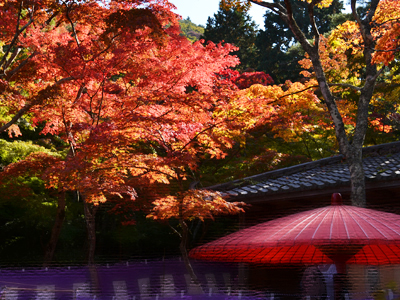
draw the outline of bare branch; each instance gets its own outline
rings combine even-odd
[[[282,20],[287,23],[287,24],[297,40],[302,46],[305,51],[311,56],[313,56],[310,54],[314,51],[318,51],[318,48],[315,47],[310,44],[305,35],[299,27],[296,21],[293,17],[293,13],[291,4],[290,0],[284,0],[287,12],[287,13],[286,17],[281,15]]]
[[[312,85],[314,86],[310,86],[302,90],[292,93],[284,95],[278,98],[278,100],[282,99],[286,97],[294,95],[299,94],[308,90],[315,88],[319,88],[319,86],[317,85]]]
[[[64,127],[67,135],[68,142],[70,146],[70,150],[72,154],[72,157],[75,157],[76,153],[75,148],[76,142],[73,135],[71,131],[72,124],[70,121],[66,121],[65,117],[65,113],[64,104],[62,107],[62,115]]]
[[[70,17],[69,13],[72,8],[72,7],[74,3],[73,2],[69,8],[65,2],[64,3],[67,9],[66,10],[66,16],[67,18],[70,23],[73,33],[74,38],[78,46],[80,46],[80,44],[75,27],[75,26],[71,18]]]
[[[168,225],[181,239],[182,237],[182,236],[171,224],[170,225],[168,221]]]
[[[5,131],[6,130],[12,125],[17,122],[19,118],[27,112],[33,105],[32,103],[27,103],[23,108],[19,110],[9,122],[4,125],[0,127],[0,133]]]
[[[3,68],[3,73],[5,74],[7,69],[14,61],[18,55],[20,53],[21,49],[20,47],[16,47],[11,56],[5,63],[4,67]]]
[[[360,17],[357,12],[356,7],[356,1],[358,0],[351,0],[351,6],[352,14],[354,18],[359,26],[361,34],[365,43],[366,40],[366,36],[362,22]]]
[[[55,85],[63,84],[64,83],[72,80],[75,79],[75,78],[71,76],[72,77],[67,77],[59,80],[55,82]]]
[[[36,104],[35,101],[32,101],[25,104],[25,106],[19,110],[9,122],[4,125],[0,127],[0,133],[3,132],[8,129],[11,125],[15,124],[18,120],[20,118],[27,112]],[[73,77],[69,77],[60,80],[55,83],[54,85],[58,85],[71,80],[73,79]]]
[[[366,17],[364,21],[364,22],[370,26],[371,22],[372,24],[373,18],[374,16],[377,8],[380,1],[381,0],[371,0],[370,7],[370,9],[369,9]]]
[[[360,32],[363,38],[364,44],[367,49],[368,47],[372,49],[374,47],[371,47],[373,43],[373,38],[370,32],[371,27],[371,23],[376,10],[380,0],[372,0],[371,2],[371,6],[365,19],[363,20],[362,21],[356,9],[356,4],[357,0],[351,0],[351,6],[352,14],[354,18],[359,26]]]
[[[54,18],[59,15],[59,11],[57,11],[53,13],[48,19],[48,20],[45,21],[45,24],[49,25]]]
[[[19,28],[23,2],[21,2],[20,8],[19,10],[15,34],[8,48],[1,61],[0,62],[0,69],[2,66],[6,61],[7,57],[11,50],[14,46],[17,41],[19,36],[33,21],[33,17],[31,14],[31,17],[29,21],[20,29]],[[5,71],[4,67],[3,69],[3,73]]]
[[[321,1],[322,0],[316,0],[318,1],[313,1],[309,4],[307,6],[308,10],[308,14],[310,22],[314,36],[317,47],[320,47],[318,46],[319,42],[319,35],[320,35],[315,21],[314,14],[314,5],[315,5]]]
[[[385,68],[385,66],[382,66],[380,70],[377,72],[376,73],[372,79],[373,81],[377,81],[376,80],[383,72]]]
[[[342,83],[328,83],[329,86],[339,86],[349,88],[357,91],[361,91],[363,89],[361,88],[350,84]]]
[[[162,136],[162,132],[158,129],[156,131],[158,134],[160,138],[165,149],[165,150],[169,151],[167,150],[172,150],[172,149],[165,140],[163,134]]]
[[[293,19],[293,15],[292,6],[289,0],[284,0],[287,13],[288,18]]]
[[[97,117],[96,126],[100,125],[99,124],[100,119],[101,115],[101,112],[104,99],[104,89],[105,81],[103,80],[101,84],[101,95],[100,102],[98,108]]]
[[[343,87],[350,88],[357,91],[361,91],[362,88],[357,87],[353,85],[344,83],[328,83],[328,86],[339,86]],[[278,100],[282,99],[286,97],[294,95],[299,94],[308,90],[315,88],[320,88],[319,85],[312,85],[314,86],[310,86],[302,90],[292,93],[284,95],[278,98]]]
[[[15,68],[9,72],[8,71],[7,76],[7,80],[11,79],[13,75],[14,75],[24,67],[29,61],[32,58],[39,53],[35,51],[35,52],[30,55],[29,57],[24,60]],[[1,78],[6,75],[6,74],[0,74],[0,78]]]
[[[79,89],[76,97],[73,103],[74,104],[80,99],[82,95],[85,90],[85,86],[83,84]]]
[[[107,51],[112,47],[112,43],[117,37],[121,35],[121,33],[114,35],[110,40],[110,44],[104,49],[102,50],[90,59],[89,61],[93,61],[101,55]]]
[[[281,4],[277,3],[272,3],[263,1],[251,0],[249,1],[255,4],[260,5],[260,6],[265,7],[271,10],[277,14],[286,14],[287,12],[286,10]]]

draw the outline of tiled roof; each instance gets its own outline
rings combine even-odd
[[[350,182],[349,167],[341,154],[336,156],[277,170],[214,186],[207,188],[221,191],[225,194],[235,198],[240,197],[251,197],[275,195],[285,193],[325,189],[334,187],[349,186]],[[363,148],[363,162],[366,180],[366,184],[387,181],[399,180],[400,186],[400,142],[396,142],[370,147]]]

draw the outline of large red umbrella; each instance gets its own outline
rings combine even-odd
[[[190,257],[199,259],[267,264],[314,264],[336,264],[338,273],[345,273],[345,264],[370,264],[374,265],[387,264],[400,264],[400,215],[352,206],[343,205],[340,194],[333,194],[332,199],[332,205],[330,206],[299,213],[267,222],[239,231],[198,247],[190,251]]]

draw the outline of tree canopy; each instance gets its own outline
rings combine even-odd
[[[210,183],[270,170],[277,167],[331,155],[339,148],[350,164],[354,205],[364,205],[361,148],[365,141],[378,142],[395,138],[399,127],[398,85],[399,81],[399,14],[395,0],[372,1],[369,10],[359,10],[352,1],[353,21],[339,22],[335,28],[329,28],[328,13],[323,12],[331,1],[304,2],[300,1],[254,2],[269,9],[271,48],[289,54],[295,38],[303,49],[296,52],[295,59],[300,58],[303,79],[275,83],[267,73],[244,69],[256,62],[255,29],[248,15],[248,2],[242,7],[240,1],[222,1],[218,12],[205,30],[205,36],[219,25],[231,28],[236,24],[235,40],[218,43],[198,41],[193,42],[181,35],[182,26],[168,1],[126,1],[114,0],[103,3],[94,0],[74,1],[32,1],[10,0],[0,5],[0,120],[3,137],[0,158],[4,169],[0,174],[1,186],[21,192],[22,197],[16,210],[25,223],[27,215],[22,211],[27,199],[32,196],[31,206],[38,213],[41,207],[52,207],[54,225],[47,238],[46,260],[51,260],[69,207],[81,209],[74,220],[87,228],[89,259],[93,263],[98,208],[110,205],[113,212],[127,212],[121,219],[127,225],[135,224],[135,218],[172,219],[171,225],[181,236],[181,250],[184,258],[190,223],[195,219],[213,218],[217,214],[242,212],[243,203],[229,203],[218,193],[201,188],[199,181]],[[35,137],[33,142],[20,140],[34,130],[43,134],[43,138]],[[341,8],[340,3],[335,1],[332,13]],[[2,204],[9,208],[11,202],[3,197]],[[238,67],[239,61],[237,53],[241,61],[241,73],[232,69]],[[271,41],[273,37],[282,39],[280,43]]]
[[[201,37],[204,33],[204,27],[202,26],[197,25],[192,22],[189,17],[188,18],[183,20],[179,20],[179,24],[181,29],[182,34],[186,37],[191,41],[194,42],[200,39]]]
[[[397,9],[393,16],[393,8],[399,5],[391,1],[371,1],[368,11],[357,10],[357,0],[351,0],[352,15],[355,21],[348,21],[336,28],[328,39],[321,34],[316,13],[317,8],[330,7],[332,0],[305,2],[307,9],[313,39],[311,43],[307,36],[307,31],[301,28],[301,20],[295,14],[295,8],[291,2],[286,0],[273,3],[261,1],[251,1],[254,3],[265,7],[281,18],[306,53],[307,59],[302,61],[302,68],[310,68],[310,72],[303,72],[304,76],[312,81],[314,78],[329,112],[341,153],[345,156],[349,164],[351,180],[351,198],[354,205],[365,206],[365,184],[362,163],[362,151],[367,131],[370,106],[374,101],[374,93],[378,78],[384,71],[399,49],[396,44],[384,42],[386,50],[382,51],[383,42],[388,38],[394,42],[397,29],[387,30],[385,21],[398,22]],[[352,94],[356,93],[355,98],[348,100],[346,92]],[[386,19],[386,15],[390,15],[390,20]]]
[[[257,66],[257,60],[258,52],[255,44],[257,33],[257,27],[255,23],[251,18],[248,12],[249,7],[241,8],[234,3],[238,0],[221,0],[218,11],[213,17],[209,17],[202,38],[207,41],[211,41],[215,43],[224,42],[232,44],[239,48],[235,53],[239,58],[241,63],[238,67],[242,70],[249,68],[255,69]]]

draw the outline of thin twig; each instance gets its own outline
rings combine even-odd
[[[328,83],[329,86],[339,86],[353,89],[357,91],[361,91],[363,89],[356,86],[350,84],[342,83]]]
[[[0,132],[4,132],[6,130],[12,125],[17,122],[19,118],[29,110],[33,105],[32,103],[27,103],[23,108],[19,110],[9,122],[4,125],[0,127]]]
[[[39,53],[35,51],[35,52],[31,54],[31,55],[21,62],[20,63],[18,66],[6,74],[5,73],[1,74],[0,73],[0,78],[1,78],[7,75],[7,80],[11,79],[13,75],[14,75],[28,63],[30,59],[34,57],[34,56],[38,54]]]
[[[298,94],[306,91],[310,89],[317,88],[319,88],[319,85],[312,85],[314,86],[310,86],[302,90],[288,94],[282,96],[278,98],[278,100],[282,99],[286,97]],[[340,86],[353,89],[359,91],[361,91],[362,88],[357,87],[349,84],[343,83],[328,83],[329,86]]]
[[[4,125],[0,127],[0,132],[4,132],[6,130],[12,125],[17,122],[19,118],[31,109],[36,103],[34,101],[32,102],[28,102],[24,107],[19,110],[9,122]],[[69,77],[60,80],[55,83],[54,85],[58,85],[71,80],[73,79],[73,77]]]
[[[378,72],[376,73],[372,79],[374,81],[382,74],[385,68],[385,66],[382,66]]]
[[[298,94],[306,91],[310,89],[316,88],[320,88],[319,87],[318,85],[313,85],[315,86],[310,86],[302,90],[292,93],[284,95],[278,98],[278,100],[282,99],[286,97]]]
[[[179,237],[182,238],[182,236],[171,224],[170,225],[168,221],[168,226],[177,234],[178,234]]]
[[[9,59],[5,62],[5,64],[3,68],[3,73],[5,74],[7,69],[14,61],[18,55],[20,53],[21,49],[20,47],[16,47]]]
[[[68,20],[70,23],[73,33],[74,38],[79,48],[80,44],[75,27],[73,22],[69,14],[71,8],[72,10],[73,2],[69,8],[65,2],[63,2],[65,5],[67,9],[66,10],[66,16]]]
[[[7,57],[14,45],[18,39],[19,35],[33,22],[33,18],[32,14],[31,17],[29,21],[20,29],[19,28],[21,15],[22,7],[23,2],[21,2],[17,20],[16,31],[12,41],[11,42],[8,48],[1,61],[0,62],[0,68],[5,62]],[[4,68],[3,71],[4,73]]]

